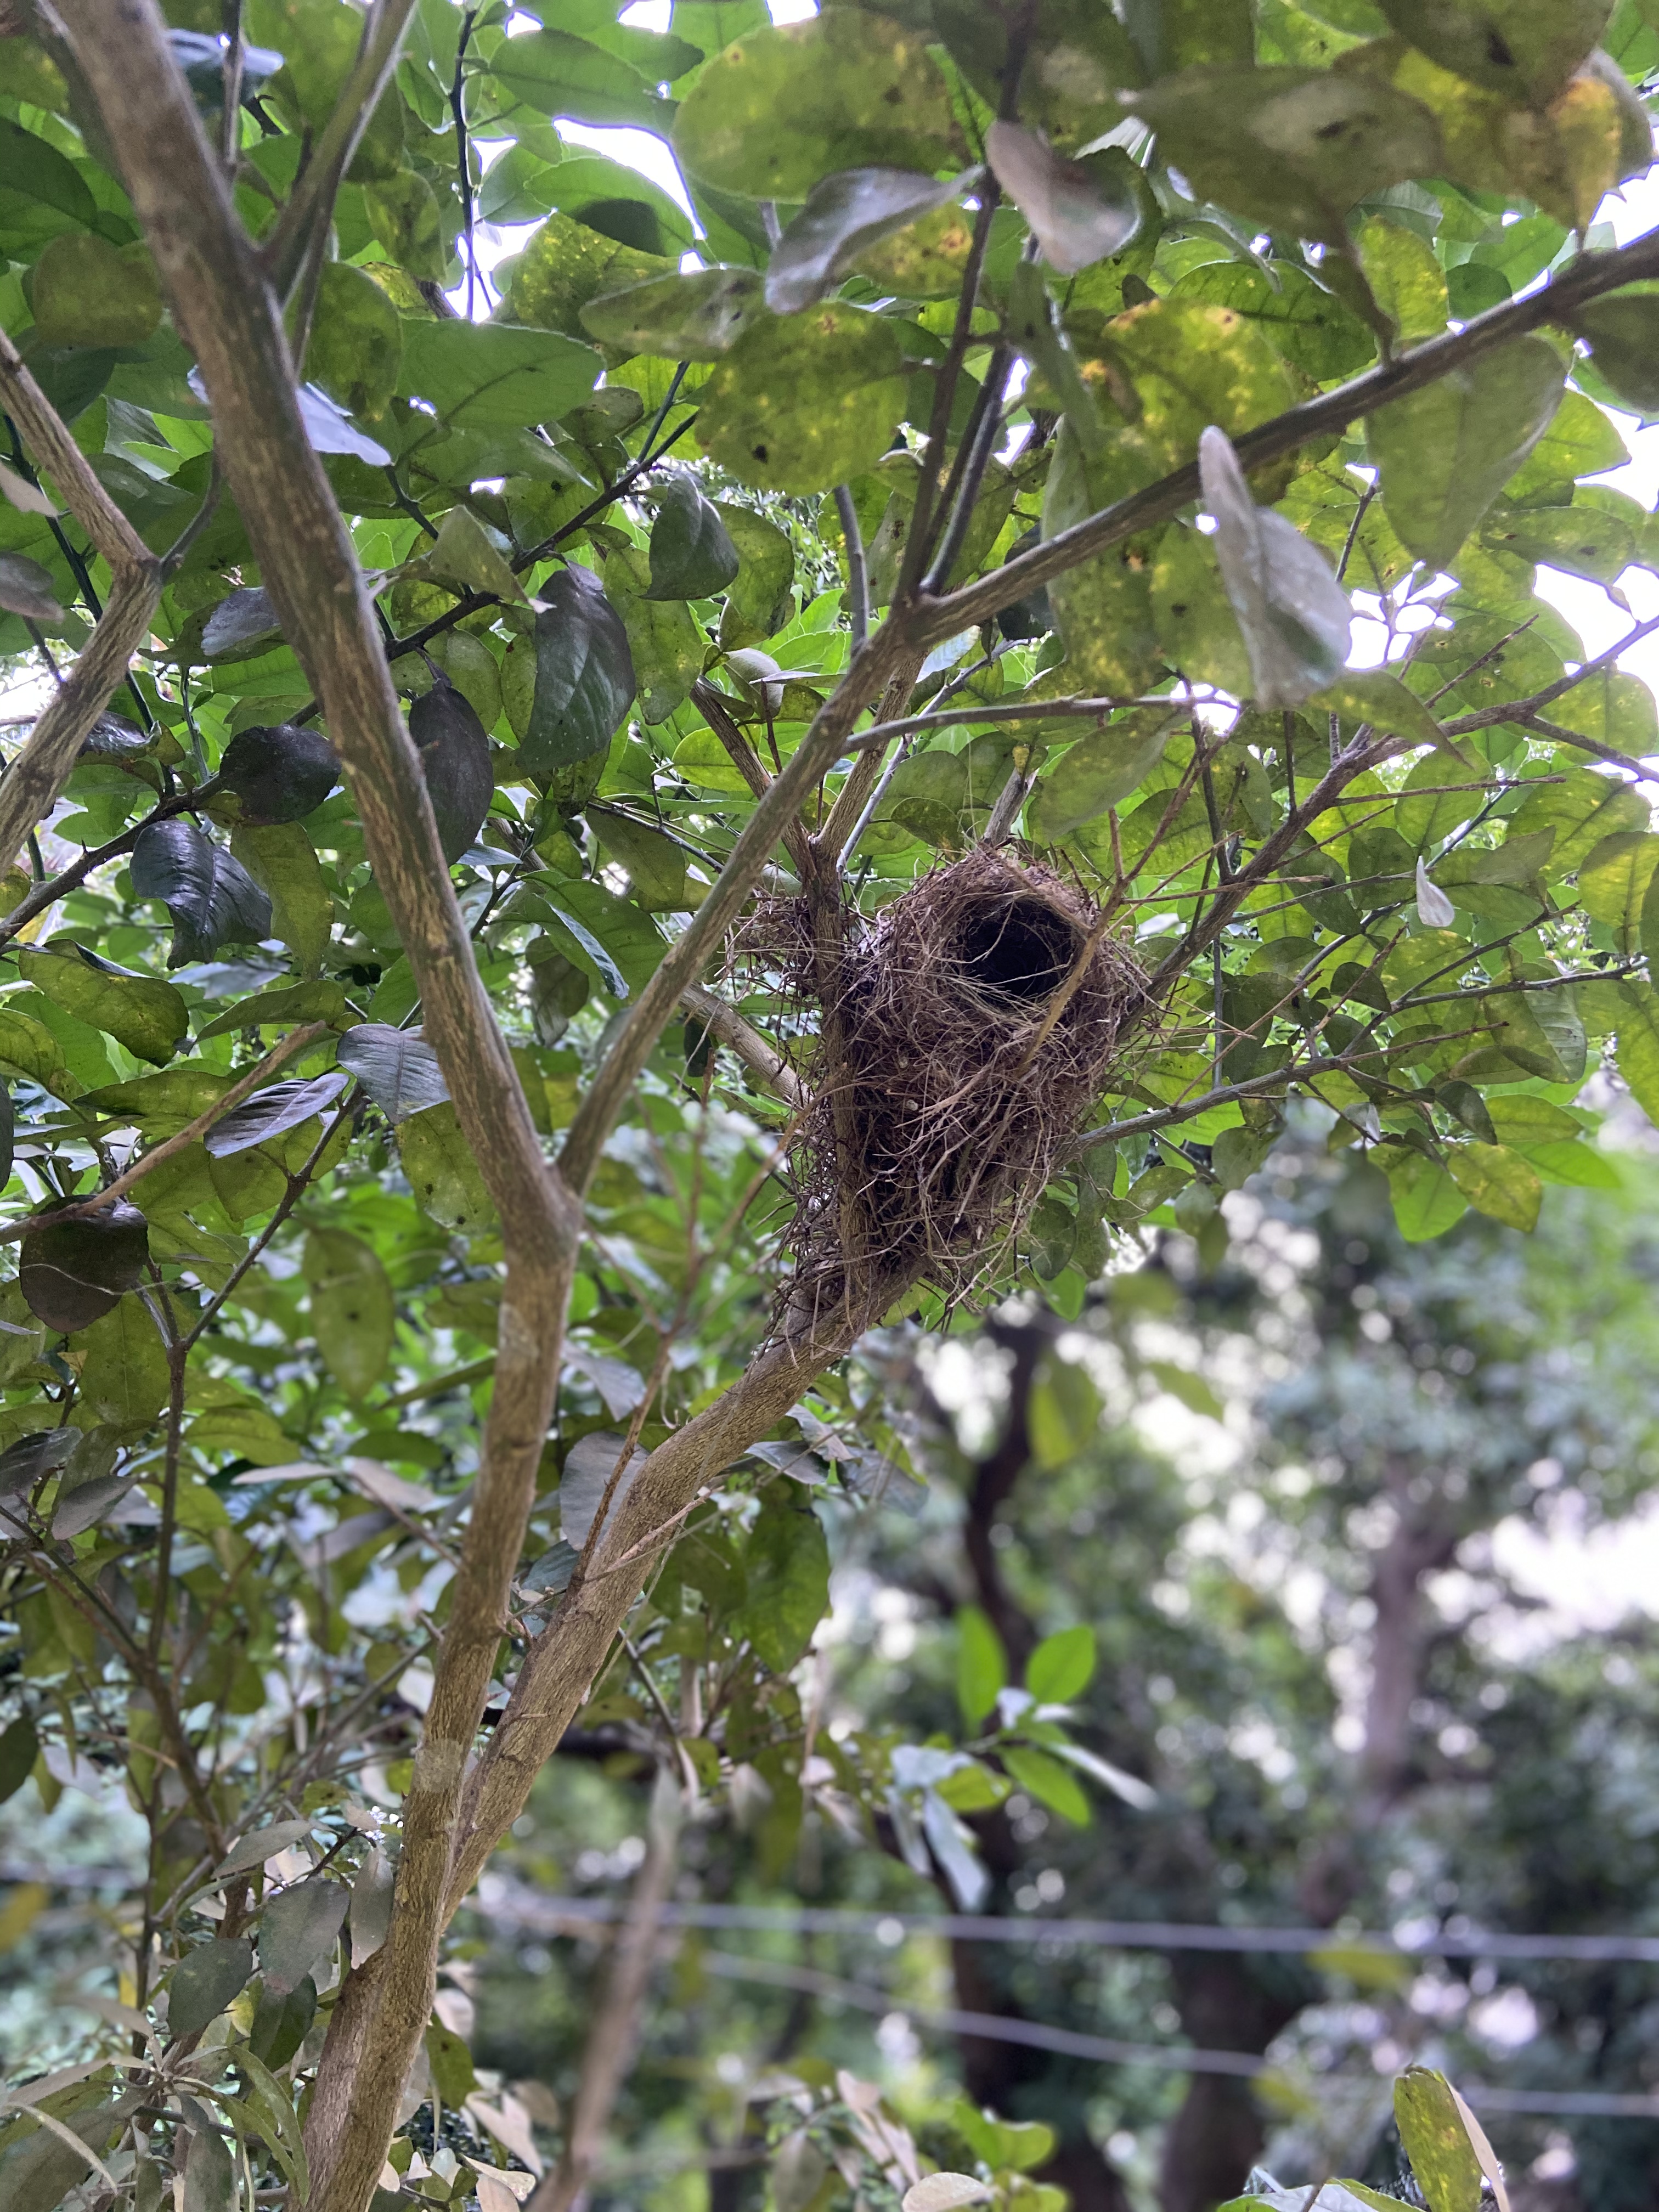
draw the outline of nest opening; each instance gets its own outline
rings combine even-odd
[[[1062,916],[1038,900],[1020,897],[986,912],[966,915],[958,939],[962,988],[1026,1007],[1043,1006],[1064,981],[1084,943],[1077,930]]]
[[[790,1169],[798,1203],[792,1238],[796,1266],[786,1304],[797,1318],[835,1303],[882,1306],[910,1285],[927,1284],[954,1303],[993,1273],[1100,1094],[1106,1073],[1147,1009],[1144,975],[1130,949],[1109,935],[1091,942],[1099,914],[1073,886],[1047,871],[981,848],[924,877],[872,918],[847,911],[836,972],[827,976],[807,954],[805,910],[771,915],[772,953],[822,1000],[823,1021],[810,1076],[813,1097]]]

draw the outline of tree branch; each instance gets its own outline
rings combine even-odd
[[[62,15],[179,328],[201,366],[227,475],[283,629],[306,659],[363,824],[367,853],[411,963],[434,1044],[465,1134],[501,1215],[507,1262],[494,1387],[473,1505],[410,1794],[391,1931],[349,2017],[354,2036],[330,2035],[307,2124],[313,2212],[362,2212],[380,2172],[410,2063],[429,2015],[456,1806],[507,1613],[507,1600],[556,1387],[563,1322],[580,1233],[580,1208],[549,1170],[513,1063],[479,979],[413,745],[401,717],[351,540],[301,421],[277,301],[237,219],[152,0],[64,0]],[[353,133],[333,141],[342,167]]]
[[[1287,454],[1316,436],[1337,431],[1546,324],[1566,322],[1589,301],[1626,283],[1659,276],[1659,231],[1613,252],[1582,254],[1561,276],[1536,293],[1504,304],[1262,424],[1234,440],[1240,461],[1247,471]],[[1170,517],[1200,493],[1195,461],[1079,523],[953,594],[921,601],[913,636],[926,647],[978,625],[1088,558]]]
[[[162,562],[149,550],[108,495],[8,337],[0,331],[0,398],[32,450],[38,468],[47,475],[112,570],[112,586],[91,638],[33,726],[30,736],[0,781],[0,874],[9,868],[27,836],[52,809],[68,780],[85,738],[128,672],[133,653],[148,634],[162,589]]]
[[[737,1054],[750,1069],[792,1109],[801,1110],[808,1103],[806,1093],[790,1066],[763,1035],[726,1001],[701,985],[689,984],[683,988],[680,1000],[718,1040]]]

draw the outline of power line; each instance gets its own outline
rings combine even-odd
[[[986,1916],[870,1913],[826,1908],[779,1908],[672,1903],[661,1909],[662,1924],[673,1927],[865,1935],[962,1934],[971,1940],[1043,1942],[1052,1930],[1100,1948],[1221,1948],[1291,1951],[1367,1948],[1382,1956],[1514,1955],[1492,1951],[1432,1952],[1426,1944],[1407,1953],[1376,1938],[1333,1939],[1327,1931],[1233,1929],[1194,1924],[1022,1920]],[[720,1978],[796,1990],[880,2016],[894,2015],[941,2033],[1039,2049],[1098,2063],[1250,2079],[1283,2070],[1264,2056],[1240,2051],[1132,2043],[1000,2014],[913,2004],[882,1990],[804,1966],[712,1949],[703,1954],[701,1965]],[[496,1875],[481,1882],[477,1905],[487,1918],[532,1931],[567,1936],[626,1918],[627,1905],[613,1899],[548,1898]],[[1659,2119],[1659,2097],[1613,2092],[1510,2089],[1477,2083],[1459,2083],[1472,2106],[1493,2114]],[[1328,2073],[1316,2076],[1318,2087],[1380,2087],[1375,2075]],[[1497,1942],[1559,1945],[1571,1941],[1644,1942],[1647,1939],[1499,1938]],[[1213,1939],[1226,1935],[1267,1937],[1269,1941],[1222,1946]],[[1528,1950],[1522,1956],[1560,1957],[1561,1950]],[[1482,1941],[1472,1936],[1440,1939],[1448,1945]]]
[[[1106,2063],[1148,2066],[1183,2072],[1251,2077],[1283,2071],[1264,2056],[1166,2045],[1136,2045],[1000,2015],[955,2008],[913,2005],[881,1991],[815,1970],[714,1951],[703,1953],[700,1965],[722,1978],[788,1988],[883,2015],[900,2014],[907,2021],[955,2034],[1032,2047]],[[1460,2081],[1459,2088],[1472,2106],[1495,2113],[1659,2118],[1659,2098],[1612,2093],[1506,2090]],[[1333,2073],[1318,2075],[1319,2087],[1337,2085],[1378,2089],[1382,2084],[1378,2075]]]
[[[783,1907],[675,1903],[664,1907],[664,1924],[713,1929],[838,1934],[895,1941],[913,1934],[974,1942],[1072,1945],[1112,1949],[1188,1950],[1273,1954],[1364,1954],[1402,1961],[1436,1957],[1591,1963],[1659,1963],[1659,1936],[1534,1935],[1480,1930],[1389,1933],[1075,1918],[893,1912],[835,1908]],[[627,1905],[612,1899],[557,1897],[536,1900],[547,1912],[566,1922],[605,1923],[625,1915]],[[494,1902],[482,1902],[486,1915],[498,1917]]]

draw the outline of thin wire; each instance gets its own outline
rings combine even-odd
[[[884,1936],[889,1930],[987,1942],[1059,1943],[1111,1949],[1193,1950],[1273,1954],[1366,1954],[1395,1959],[1455,1958],[1659,1964],[1659,1936],[1524,1935],[1504,1932],[1434,1933],[1410,1942],[1381,1932],[1050,1917],[1007,1917],[673,1903],[665,1907],[665,1924],[717,1929]],[[487,1917],[540,1922],[609,1922],[624,1909],[608,1898],[544,1897],[505,1882],[483,1908]]]

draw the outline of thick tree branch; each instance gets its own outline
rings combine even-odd
[[[368,853],[414,969],[425,1018],[465,1134],[501,1215],[507,1261],[494,1389],[474,1502],[409,1798],[391,1932],[353,2017],[359,2063],[342,2069],[343,2036],[325,2052],[307,2129],[314,2212],[362,2212],[380,2172],[403,2083],[430,2010],[456,1805],[497,1651],[556,1385],[561,1337],[580,1231],[580,1210],[548,1169],[516,1073],[485,994],[438,838],[418,759],[401,717],[352,544],[301,421],[277,300],[237,218],[151,0],[67,0],[61,12],[180,330],[197,356],[212,407],[216,445],[282,623],[307,664],[362,821]]]
[[[86,736],[129,670],[132,654],[148,634],[162,588],[162,563],[144,544],[96,477],[70,432],[4,334],[0,331],[0,399],[31,451],[37,469],[46,475],[109,566],[113,581],[109,601],[97,616],[94,635],[33,726],[30,737],[0,780],[0,874],[9,868],[27,836],[50,811],[67,782]]]
[[[1264,423],[1234,440],[1239,459],[1247,471],[1284,456],[1316,436],[1340,430],[1389,403],[1418,391],[1547,324],[1564,324],[1593,300],[1630,283],[1659,277],[1659,231],[1613,252],[1584,254],[1541,290],[1503,305]],[[911,636],[927,647],[980,623],[1099,552],[1172,517],[1200,493],[1196,461],[1055,536],[957,592],[919,601]]]

